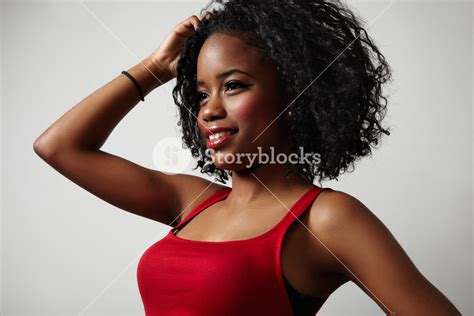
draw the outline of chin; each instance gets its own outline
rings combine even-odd
[[[233,171],[237,171],[241,170],[242,171],[251,169],[255,165],[256,161],[250,162],[244,157],[240,155],[240,161],[236,160],[238,156],[235,151],[227,151],[224,149],[220,150],[216,150],[211,156],[212,161],[214,165],[220,169]]]

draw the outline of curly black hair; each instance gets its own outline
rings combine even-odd
[[[174,101],[180,111],[178,126],[182,126],[182,139],[185,145],[198,160],[196,168],[201,167],[201,173],[206,173],[225,184],[231,172],[216,167],[208,156],[202,142],[197,125],[199,102],[196,96],[196,74],[198,55],[205,40],[214,33],[218,32],[238,37],[247,44],[259,49],[265,61],[276,66],[285,101],[292,114],[287,139],[294,153],[302,146],[305,153],[319,153],[319,163],[302,163],[291,165],[291,169],[313,183],[317,175],[319,183],[324,179],[335,179],[363,156],[372,155],[371,146],[377,145],[382,133],[391,134],[380,125],[386,113],[387,98],[382,93],[382,85],[393,77],[390,67],[363,27],[365,22],[341,2],[318,0],[230,0],[225,1],[212,1],[203,9],[211,13],[210,18],[202,20],[198,29],[185,40],[180,60],[177,65],[177,80],[173,92]],[[220,5],[219,9],[213,7],[216,3]]]

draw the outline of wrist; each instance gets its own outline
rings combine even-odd
[[[149,75],[153,78],[155,84],[152,86],[155,88],[167,82],[172,79],[171,74],[159,61],[154,58],[150,56],[147,56],[142,62]]]
[[[138,63],[126,71],[136,80],[142,91],[144,96],[145,96],[158,87],[162,84],[166,83],[170,79],[167,79],[166,73],[163,68],[156,67],[156,65],[149,58],[145,58]]]

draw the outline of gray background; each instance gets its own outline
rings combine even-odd
[[[123,211],[99,199],[59,174],[34,154],[32,146],[36,137],[72,106],[156,49],[173,25],[198,11],[208,1],[152,2],[84,2],[38,1],[34,2],[14,1],[1,3],[2,174],[1,263],[1,315],[78,315],[143,315],[143,309],[136,282],[136,265],[141,254],[154,242],[164,236],[170,227]],[[324,185],[349,193],[361,200],[385,223],[423,274],[451,300],[464,315],[472,315],[472,69],[472,1],[396,1],[382,14],[376,18],[391,2],[387,1],[349,1],[350,5],[369,23],[376,19],[368,30],[394,69],[394,84],[390,87],[389,112],[385,123],[393,127],[393,134],[384,138],[380,149],[357,165],[356,170]],[[178,137],[177,112],[170,95],[174,80],[153,92],[118,125],[102,149],[153,169],[152,150],[156,143],[166,137]],[[336,290],[317,315],[384,315],[379,307],[354,284],[349,283]],[[191,164],[184,172],[198,175]]]

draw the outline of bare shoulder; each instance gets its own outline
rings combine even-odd
[[[342,229],[345,225],[349,224],[354,217],[365,219],[375,218],[375,216],[360,200],[350,194],[336,190],[323,190],[312,205],[311,210],[312,225],[321,232],[327,231],[331,231],[335,229]],[[366,224],[373,224],[375,223],[370,221]]]
[[[326,251],[328,255],[324,255],[332,272],[343,275],[345,279],[353,282],[358,286],[369,296],[387,313],[395,313],[403,315],[461,315],[454,305],[422,274],[393,235],[377,216],[355,197],[343,192],[327,190],[322,192],[312,205],[309,217],[309,227],[316,237],[314,242],[310,244],[310,252],[318,253]]]
[[[174,182],[172,186],[176,188],[177,203],[178,207],[175,211],[173,220],[169,225],[173,226],[179,223],[184,218],[197,206],[204,201],[217,192],[225,188],[229,188],[230,187],[197,176],[185,174],[176,174],[171,176],[170,181]]]
[[[348,193],[336,190],[324,190],[319,195],[311,206],[308,222],[308,227],[314,235],[315,239],[314,247],[326,254],[326,262],[329,270],[333,272],[346,272],[343,266],[339,260],[343,258],[346,252],[357,249],[362,245],[355,245],[354,241],[364,240],[364,236],[371,236],[375,230],[379,232],[379,237],[392,238],[385,226],[371,210],[367,207],[356,197]]]

